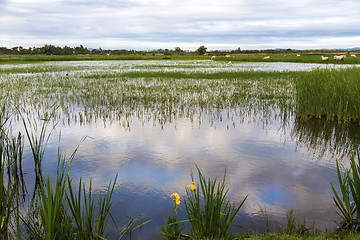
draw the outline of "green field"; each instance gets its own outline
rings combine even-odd
[[[351,57],[351,54],[344,52],[335,53],[331,52],[326,52],[322,53],[302,53],[298,54],[292,53],[288,54],[284,53],[265,54],[267,53],[247,54],[227,54],[229,57],[224,54],[219,55],[218,53],[208,53],[205,55],[198,55],[194,53],[178,54],[171,54],[167,55],[161,54],[152,54],[148,53],[140,54],[112,55],[96,55],[92,54],[80,55],[0,55],[0,64],[9,63],[18,63],[52,61],[83,61],[106,60],[181,60],[210,60],[213,55],[215,57],[214,61],[222,61],[226,62],[230,61],[241,62],[286,62],[309,63],[323,63],[327,64],[331,63],[338,64],[360,64],[360,55],[355,55],[358,57]],[[332,59],[336,55],[344,55],[347,57],[342,61]],[[329,61],[323,61],[320,56],[329,57]],[[264,59],[267,55],[271,58]]]

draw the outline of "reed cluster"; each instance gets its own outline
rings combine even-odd
[[[337,169],[338,179],[340,190],[341,195],[336,190],[332,182],[331,186],[334,193],[334,201],[339,211],[337,213],[342,220],[340,226],[340,230],[346,230],[351,231],[360,232],[360,159],[359,152],[357,152],[357,160],[354,153],[351,154],[350,159],[350,168],[344,168],[343,174],[340,168],[339,164],[337,160]]]
[[[359,96],[360,88],[360,69],[356,67],[351,68],[333,69],[317,69],[307,73],[299,73],[295,81],[296,85],[296,110],[298,115],[302,117],[309,117],[324,118],[328,120],[336,120],[339,122],[359,122],[360,116],[360,100]]]
[[[180,208],[180,197],[177,193],[173,193],[174,206],[175,216],[169,216],[166,220],[166,225],[161,227],[162,233],[160,233],[168,239],[177,239],[183,237],[201,239],[223,238],[228,236],[228,230],[234,219],[247,198],[247,195],[240,204],[231,203],[226,197],[229,189],[226,189],[225,179],[226,177],[226,170],[223,179],[220,183],[217,178],[213,179],[207,178],[201,173],[200,169],[196,166],[198,175],[199,184],[196,184],[192,171],[191,173],[192,183],[186,187],[186,196],[184,200],[185,209]],[[187,218],[186,220],[178,221],[177,212],[179,208],[184,212]],[[188,221],[190,223],[186,230],[187,230],[187,234],[182,233],[183,228],[180,224]]]

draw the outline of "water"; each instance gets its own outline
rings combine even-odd
[[[317,120],[301,120],[293,116],[286,120],[273,116],[265,121],[257,116],[245,116],[234,115],[227,117],[227,110],[220,110],[220,117],[213,118],[196,113],[189,117],[184,116],[173,119],[162,124],[153,124],[157,121],[145,121],[141,117],[133,115],[126,118],[126,123],[121,120],[100,120],[83,123],[71,121],[67,124],[58,124],[52,133],[46,148],[43,173],[56,174],[59,134],[61,133],[61,148],[69,156],[84,136],[89,136],[80,146],[72,163],[71,173],[75,184],[81,176],[84,183],[88,184],[91,177],[95,193],[105,189],[111,179],[118,177],[113,199],[112,214],[120,227],[130,219],[126,216],[142,216],[142,221],[153,220],[131,233],[132,239],[153,239],[161,233],[157,229],[164,224],[165,216],[172,214],[173,201],[169,196],[175,192],[179,193],[182,202],[179,206],[184,209],[183,201],[186,186],[191,183],[190,171],[195,171],[195,163],[206,176],[221,178],[226,170],[227,186],[230,190],[228,198],[239,204],[247,194],[248,198],[235,219],[233,224],[252,228],[261,232],[265,229],[261,211],[266,210],[272,230],[286,222],[286,214],[290,209],[294,209],[294,216],[300,221],[305,217],[309,225],[314,222],[316,227],[323,229],[333,229],[335,225],[334,221],[340,221],[336,213],[330,181],[337,185],[336,158],[347,164],[347,151],[359,143],[359,129],[357,125],[342,126]],[[138,71],[148,65],[150,71],[156,71],[156,66],[163,70],[164,66],[173,65],[168,71],[185,71],[178,65],[190,66],[193,62],[175,62],[125,61],[104,62],[49,63],[37,65],[45,67],[51,65],[81,67],[73,71],[68,69],[69,74],[80,74],[84,71],[119,71],[123,69]],[[239,63],[232,66],[232,72],[247,69],[279,71],[308,70],[325,65],[314,64],[282,63]],[[26,143],[24,166],[25,178],[31,193],[31,185],[34,181],[33,164],[30,151]],[[211,73],[229,68],[218,63],[203,61],[189,71],[202,71],[208,68]],[[12,125],[14,133],[22,126],[14,121]],[[236,227],[231,228],[236,232],[244,231]],[[110,237],[115,235],[113,231],[109,231]]]

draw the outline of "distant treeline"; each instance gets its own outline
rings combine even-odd
[[[202,46],[198,49],[194,51],[184,50],[176,46],[174,49],[158,49],[143,51],[145,50],[128,50],[126,49],[116,50],[93,49],[85,47],[81,45],[76,47],[72,47],[66,46],[63,47],[51,45],[45,45],[41,47],[33,47],[25,48],[21,46],[18,46],[10,48],[4,47],[0,47],[0,55],[84,55],[88,54],[95,55],[130,55],[128,54],[137,55],[154,55],[158,54],[165,55],[171,55],[175,54],[184,55],[191,55],[195,54],[200,55],[209,54],[216,55],[239,54],[258,54],[265,53],[263,54],[290,53],[318,53],[326,51],[327,52],[332,52],[347,51],[345,50],[298,50],[287,48],[289,49],[277,49],[255,50],[241,50],[239,47],[235,50],[215,50],[205,51],[208,49],[206,47]],[[360,52],[360,49],[355,50]]]

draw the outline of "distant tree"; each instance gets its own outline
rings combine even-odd
[[[164,55],[171,55],[170,50],[169,49],[165,49],[164,51]]]
[[[199,47],[196,51],[199,55],[204,55],[206,52],[207,48],[203,45]]]
[[[75,49],[74,49],[76,54],[85,54],[89,53],[88,49],[83,47],[81,44],[79,47],[75,47]],[[103,51],[101,49],[100,47],[100,51]]]
[[[232,50],[231,53],[241,53],[241,50],[239,46],[236,50]]]
[[[63,52],[65,55],[72,55],[73,53],[73,49],[71,47],[65,46],[64,45]]]
[[[5,47],[0,47],[0,54],[11,54],[12,52],[12,50]]]
[[[179,54],[181,52],[181,48],[179,47],[175,47],[175,49],[174,49],[177,54]]]
[[[43,48],[43,53],[46,55],[50,55],[54,54],[56,47],[53,45],[44,45]]]

